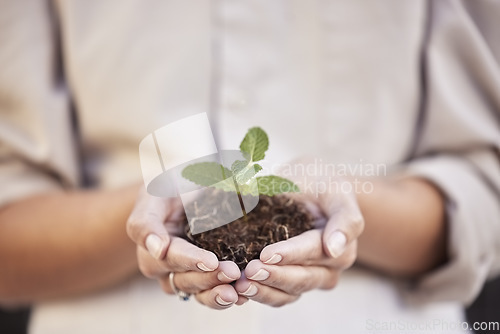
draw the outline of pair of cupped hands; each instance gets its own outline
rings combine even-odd
[[[335,287],[342,272],[353,265],[356,259],[357,249],[357,240],[364,228],[364,222],[354,193],[303,191],[299,193],[289,194],[297,200],[303,201],[318,223],[316,228],[284,241],[269,245],[262,250],[259,259],[250,261],[242,273],[235,263],[230,261],[219,261],[214,253],[200,248],[180,237],[183,232],[183,227],[179,222],[183,212],[183,206],[179,199],[164,199],[151,196],[144,189],[140,192],[135,206],[127,222],[127,234],[137,245],[137,256],[140,271],[148,278],[156,279],[167,294],[174,294],[169,279],[169,273],[174,272],[174,284],[177,289],[194,295],[197,301],[213,309],[225,309],[235,305],[241,305],[250,300],[276,307],[293,302],[299,298],[301,294],[314,289],[331,289]],[[330,182],[332,179],[309,178],[303,182]],[[299,181],[298,186],[304,188]]]

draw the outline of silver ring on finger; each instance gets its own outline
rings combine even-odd
[[[189,301],[191,294],[183,291],[177,288],[174,283],[174,277],[175,273],[174,272],[170,272],[169,275],[169,279],[170,285],[175,294],[179,297],[180,300],[185,301]]]

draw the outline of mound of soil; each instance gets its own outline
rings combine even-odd
[[[314,219],[303,204],[284,194],[271,197],[261,195],[257,206],[245,216],[238,219],[228,224],[198,234],[192,235],[186,219],[185,226],[186,239],[201,248],[214,252],[220,261],[230,260],[236,263],[242,271],[252,259],[258,259],[261,251],[267,245],[291,238],[313,228],[314,228]],[[210,224],[210,215],[205,213],[214,211],[214,206],[221,207],[224,203],[224,197],[229,195],[219,191],[216,196],[209,196],[199,199],[191,204],[203,221],[196,222]]]

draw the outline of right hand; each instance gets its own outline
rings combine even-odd
[[[183,224],[180,220],[182,216],[183,208],[181,201],[177,198],[164,199],[149,195],[143,187],[132,212],[127,222],[127,232],[129,236],[137,245],[137,256],[140,271],[147,277],[157,280],[164,291],[169,294],[173,294],[168,277],[170,272],[175,272],[174,283],[179,290],[193,294],[200,303],[214,309],[226,309],[235,304],[240,305],[249,299],[238,295],[234,288],[229,283],[240,278],[241,273],[236,264],[230,261],[219,262],[214,253],[202,249],[179,237],[183,229]]]

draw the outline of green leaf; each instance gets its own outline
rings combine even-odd
[[[300,190],[296,184],[289,180],[278,176],[271,175],[265,176],[257,177],[258,186],[260,194],[264,195],[273,196],[277,194],[288,192],[300,192]]]
[[[253,166],[255,172],[254,176],[256,174],[264,168],[260,165],[256,163]]]
[[[233,175],[237,183],[240,185],[244,184],[254,177],[263,167],[258,164],[251,164],[247,161],[243,160],[236,160],[231,167]]]
[[[254,162],[264,159],[267,150],[269,145],[269,140],[267,135],[260,127],[255,127],[248,130],[240,146],[240,150],[246,160],[238,160],[233,163],[230,170],[215,162],[205,162],[189,165],[183,169],[182,174],[183,177],[201,186],[212,187],[226,191],[235,191],[235,185],[237,185],[238,191],[243,195],[249,195],[258,196],[259,194],[271,196],[286,192],[300,192],[299,188],[290,180],[274,175],[257,177],[254,182],[248,182],[263,168]]]
[[[269,140],[267,134],[259,127],[253,127],[248,131],[240,145],[240,149],[243,154],[247,160],[251,162],[263,160],[269,145]]]
[[[240,173],[248,167],[249,163],[248,161],[244,160],[235,160],[232,165],[231,168],[233,175],[238,175],[236,174]]]
[[[238,185],[238,189],[241,195],[245,196],[248,195],[255,196],[259,196],[259,189],[257,185],[251,184],[241,184],[243,185]]]
[[[198,185],[208,187],[213,187],[227,191],[235,191],[234,184],[232,177],[232,172],[228,169],[220,164],[215,162],[202,162],[189,165],[184,168],[182,172],[182,176]]]

